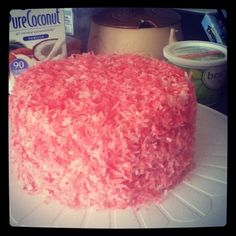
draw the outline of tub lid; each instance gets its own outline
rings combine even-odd
[[[221,44],[204,41],[197,41],[191,40],[187,41],[182,41],[170,44],[164,47],[163,51],[164,57],[173,63],[179,66],[187,67],[204,68],[212,66],[224,65],[227,61],[227,47]]]
[[[106,26],[118,28],[128,28],[132,29],[145,28],[156,28],[167,27],[178,23],[182,20],[179,14],[170,9],[150,8],[151,9],[137,8],[111,8],[101,12],[97,14],[92,18],[95,23]]]

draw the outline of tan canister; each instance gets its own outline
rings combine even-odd
[[[129,53],[133,53],[150,56],[162,59],[163,57],[163,48],[172,42],[175,42],[182,39],[181,20],[180,16],[172,10],[166,9],[156,9],[156,8],[145,10],[143,9],[123,8],[121,9],[112,9],[106,10],[94,16],[93,16],[89,34],[88,45],[88,51],[92,51],[96,54]]]

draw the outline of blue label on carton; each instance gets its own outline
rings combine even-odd
[[[21,59],[16,59],[14,60],[13,60],[10,66],[10,69],[14,76],[19,76],[23,71],[29,67],[28,63],[25,60]]]
[[[47,34],[39,34],[41,35],[27,36],[23,37],[23,40],[26,41],[34,40],[45,39],[49,37],[49,35]]]

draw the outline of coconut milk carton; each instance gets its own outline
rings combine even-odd
[[[9,94],[12,91],[15,81],[20,74],[28,68],[36,64],[46,60],[55,60],[67,57],[65,28],[64,23],[64,8],[51,8],[49,9],[19,9],[10,11],[9,22]]]

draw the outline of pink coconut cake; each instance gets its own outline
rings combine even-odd
[[[152,202],[159,202],[163,197],[164,193],[178,184],[194,166],[194,138],[196,118],[196,102],[195,91],[191,81],[183,70],[166,62],[153,58],[129,54],[119,55],[95,55],[87,53],[80,55],[73,55],[69,58],[56,61],[46,61],[28,69],[18,77],[12,94],[9,98],[9,110],[11,129],[10,159],[13,163],[19,182],[24,190],[31,194],[44,194],[46,198],[53,199],[67,206],[78,208],[94,206],[98,209],[136,207]]]

